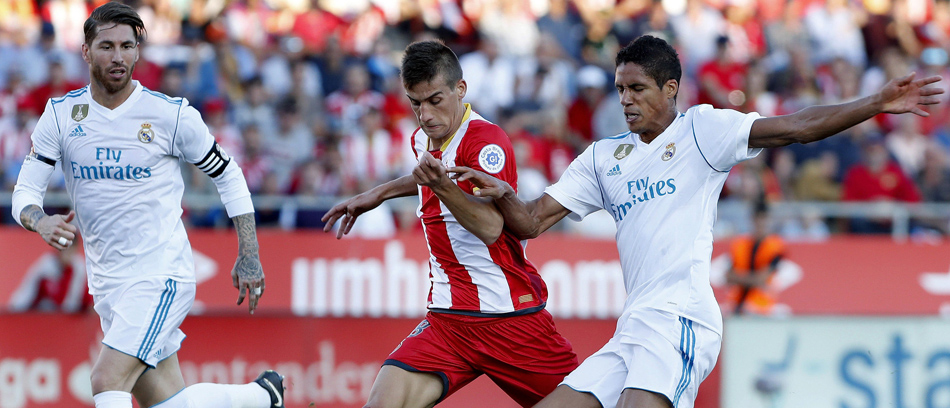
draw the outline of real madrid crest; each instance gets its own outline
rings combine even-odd
[[[141,125],[141,128],[138,133],[138,138],[141,142],[146,143],[150,143],[154,138],[154,132],[151,128],[152,124],[146,122]]]
[[[666,147],[665,151],[661,157],[662,161],[669,161],[674,155],[676,150],[675,145],[675,143],[669,143]]]

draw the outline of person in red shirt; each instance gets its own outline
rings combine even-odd
[[[606,72],[596,66],[588,65],[577,71],[577,83],[579,91],[577,96],[568,108],[567,117],[567,127],[576,135],[575,148],[584,149],[594,138],[593,117],[596,110],[606,95],[605,87],[607,82]]]
[[[504,130],[475,113],[470,105],[462,102],[468,88],[455,53],[439,41],[420,41],[407,47],[400,72],[411,106],[420,127],[411,134],[414,150],[419,163],[411,174],[376,187],[334,206],[323,218],[328,233],[338,219],[342,221],[336,237],[349,233],[358,216],[391,198],[418,195],[421,201],[416,213],[421,218],[430,252],[430,282],[427,316],[386,359],[370,392],[368,407],[431,407],[484,373],[521,406],[530,407],[556,388],[564,376],[579,365],[570,343],[557,332],[551,314],[544,310],[548,291],[536,268],[524,256],[524,242],[503,226],[503,218],[490,200],[473,196],[477,188],[470,182],[458,182],[448,177],[446,169],[455,166],[471,166],[517,186],[517,171],[512,144]]]
[[[721,36],[716,39],[716,55],[714,59],[701,66],[699,73],[699,82],[698,104],[710,104],[719,109],[737,109],[745,104],[746,98],[744,93],[746,73],[746,67],[742,64],[734,61],[731,57],[729,51],[729,41],[727,37]]]
[[[37,112],[43,112],[49,99],[61,96],[69,92],[83,87],[84,83],[74,82],[67,79],[63,61],[58,56],[51,56],[49,62],[49,77],[47,81],[30,91],[33,110]]]
[[[892,160],[884,143],[884,138],[879,135],[873,134],[867,136],[863,143],[863,160],[849,169],[844,178],[842,201],[861,201],[865,202],[886,201],[919,202],[921,198],[919,190],[912,180],[905,174],[897,163]],[[859,233],[889,233],[891,228],[889,220],[856,218],[851,221],[851,231]]]

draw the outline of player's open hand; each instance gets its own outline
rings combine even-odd
[[[77,230],[76,226],[70,223],[75,217],[75,212],[71,210],[68,214],[64,215],[59,214],[44,216],[36,222],[35,229],[47,244],[59,250],[63,250],[71,245],[75,239]]]
[[[473,184],[477,188],[474,192],[474,196],[496,199],[503,197],[508,190],[514,191],[508,183],[478,170],[462,166],[449,168],[448,171],[452,178],[458,181],[467,181]]]
[[[445,186],[447,182],[451,185],[451,181],[448,177],[445,167],[442,162],[427,151],[420,156],[418,164],[412,171],[413,178],[416,184],[432,188],[436,188],[440,186]]]
[[[242,304],[246,297],[248,300],[249,314],[253,314],[257,307],[258,303],[264,292],[265,286],[264,276],[260,259],[259,254],[255,252],[244,254],[240,254],[237,259],[231,274],[233,286],[239,290],[238,305]]]
[[[337,239],[341,239],[343,235],[348,234],[352,228],[358,216],[378,206],[381,202],[370,192],[365,192],[336,205],[327,212],[321,219],[325,224],[323,232],[330,232],[337,220],[342,218],[340,226],[337,232]]]
[[[887,113],[898,114],[910,112],[926,118],[930,114],[921,108],[924,106],[938,104],[941,100],[937,95],[944,93],[943,89],[932,86],[927,86],[943,80],[940,76],[936,76],[915,80],[916,72],[901,78],[894,79],[887,83],[881,91],[880,95],[883,106],[882,110]]]

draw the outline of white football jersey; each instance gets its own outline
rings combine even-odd
[[[595,142],[575,159],[557,183],[544,191],[571,212],[571,218],[579,219],[602,208],[612,214],[617,226],[616,237],[627,295],[624,316],[636,310],[649,309],[665,310],[698,322],[721,334],[722,317],[709,282],[709,271],[718,198],[729,171],[735,164],[759,154],[762,149],[748,149],[748,140],[752,123],[761,116],[755,113],[745,114],[736,111],[714,109],[709,105],[700,105],[680,113],[668,128],[649,144],[643,143],[637,135],[630,132]]]
[[[179,164],[180,158],[192,163],[200,162],[214,146],[214,139],[197,111],[184,98],[172,98],[145,88],[135,81],[133,92],[126,101],[111,111],[93,100],[88,86],[50,100],[32,135],[33,148],[36,154],[61,163],[68,191],[75,209],[85,251],[90,292],[95,295],[130,278],[162,274],[183,282],[195,282],[192,252],[181,218],[184,185]]]

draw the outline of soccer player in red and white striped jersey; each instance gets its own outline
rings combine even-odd
[[[373,386],[367,407],[430,407],[482,374],[486,374],[520,405],[530,407],[554,389],[563,377],[579,364],[569,342],[557,332],[550,314],[544,308],[548,292],[536,268],[525,258],[524,243],[504,228],[502,215],[489,200],[473,196],[476,187],[467,182],[456,182],[449,178],[445,169],[456,166],[474,167],[517,186],[516,166],[511,142],[502,129],[478,115],[463,101],[467,88],[456,55],[440,41],[422,41],[407,46],[401,69],[403,83],[420,127],[411,136],[418,164],[411,174],[379,186],[335,206],[324,217],[327,232],[342,218],[337,237],[347,234],[358,216],[388,199],[418,194],[421,201],[416,213],[422,220],[430,253],[429,314],[385,361]]]

